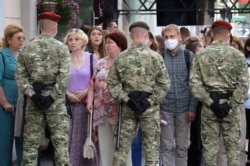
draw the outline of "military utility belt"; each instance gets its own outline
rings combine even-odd
[[[231,97],[233,92],[231,91],[227,91],[227,93],[223,93],[214,91],[212,91],[211,90],[210,95],[214,101],[215,100],[218,99],[216,100],[223,99],[229,99],[229,97]]]
[[[53,90],[55,83],[51,84],[38,83],[36,82],[34,83],[32,84],[34,85],[32,85],[35,92],[39,92],[38,93],[42,91],[43,90]]]

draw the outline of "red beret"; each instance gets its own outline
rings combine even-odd
[[[60,20],[61,16],[51,12],[42,12],[44,13],[40,13],[38,16],[38,20],[45,19],[47,19],[57,22]]]
[[[233,29],[232,28],[232,27],[230,23],[222,20],[217,20],[219,21],[215,21],[212,25],[212,29],[215,27],[223,27],[229,30]]]

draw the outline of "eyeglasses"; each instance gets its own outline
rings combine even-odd
[[[108,40],[104,43],[107,45],[111,45],[109,44],[116,43],[110,40]]]
[[[24,41],[25,39],[25,37],[23,36],[19,36],[15,38],[19,41]]]

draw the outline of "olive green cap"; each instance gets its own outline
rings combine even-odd
[[[138,21],[133,23],[132,23],[129,28],[129,30],[130,32],[132,28],[138,27],[143,28],[147,30],[150,30],[149,26],[147,25],[148,24],[142,21]]]

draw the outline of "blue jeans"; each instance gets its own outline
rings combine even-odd
[[[132,162],[133,166],[141,166],[142,154],[142,131],[140,127],[139,128],[137,134],[137,135],[134,139],[132,143],[132,148],[131,146],[132,152]]]

